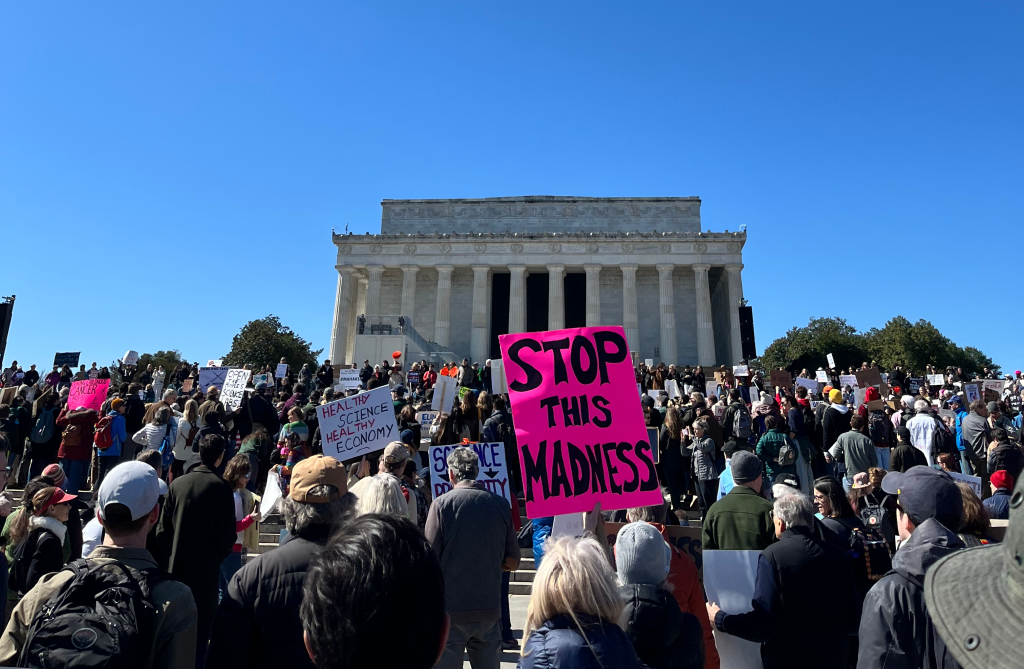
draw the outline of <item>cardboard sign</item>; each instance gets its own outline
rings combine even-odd
[[[11,405],[17,396],[17,386],[9,386],[4,388],[0,389],[0,405]]]
[[[429,430],[429,428],[440,414],[440,412],[434,411],[421,411],[416,413],[417,420],[421,427]]]
[[[964,385],[965,398],[967,403],[968,404],[981,399],[979,385],[975,383],[969,383]]]
[[[883,382],[878,367],[871,367],[865,370],[858,370],[854,373],[857,380],[857,385],[862,388],[865,388],[873,386],[878,386]]]
[[[360,388],[361,384],[359,376],[361,370],[355,369],[341,369],[336,370],[337,376],[336,390],[339,385],[344,390],[351,390]]]
[[[511,504],[511,494],[505,458],[504,443],[473,443],[468,445],[475,451],[479,459],[479,471],[476,482],[483,485],[490,491],[503,497]],[[431,491],[435,499],[451,490],[452,486],[448,479],[447,457],[458,445],[444,445],[429,448],[430,476]]]
[[[770,383],[772,387],[788,387],[793,384],[792,375],[790,372],[783,370],[772,370],[770,373]]]
[[[836,369],[834,358],[832,353],[828,353],[827,355],[827,359],[828,363],[830,369]]]
[[[283,378],[288,374],[289,364],[282,363],[277,365],[275,374],[275,378]]]
[[[198,381],[201,392],[206,393],[211,385],[215,386],[222,391],[229,369],[221,367],[202,367],[199,371],[199,376]]]
[[[702,536],[700,527],[690,526],[667,525],[664,530],[668,538],[668,542],[693,561],[698,571],[698,575],[702,577],[703,565]],[[625,523],[604,522],[604,527],[607,541],[610,546],[614,545],[618,533],[624,527]]]
[[[796,380],[796,385],[798,386],[807,388],[811,392],[816,392],[818,383],[815,379],[799,378],[799,376]]]
[[[733,367],[733,372],[734,376],[739,377],[744,377],[749,376],[749,369],[747,365],[737,365]]]
[[[665,390],[668,395],[669,399],[674,399],[680,397],[680,393],[679,389],[678,384],[675,380],[671,379],[665,381]]]
[[[507,385],[507,381],[503,361],[503,359],[491,359],[491,385],[493,393],[500,394],[505,394],[508,392]]]
[[[439,375],[435,384],[431,407],[432,410],[439,411],[446,414],[450,413],[458,391],[458,384],[456,379],[452,377]]]
[[[816,370],[816,381],[822,383],[828,384],[830,380],[827,370]]]
[[[880,399],[878,400],[874,400],[867,402],[867,409],[869,412],[874,411],[884,411],[885,406],[885,402]]]
[[[228,369],[222,388],[221,400],[227,411],[234,411],[240,407],[245,390],[251,374],[251,370],[239,369]]]
[[[953,479],[955,480],[964,482],[968,484],[980,499],[982,495],[982,480],[980,477],[968,475],[956,472],[948,472]]]
[[[856,375],[840,375],[840,385],[844,388],[847,386],[856,387],[858,386],[857,379]]]
[[[99,412],[106,398],[111,381],[110,379],[86,379],[72,383],[68,400],[68,407],[73,410],[83,407]]]
[[[934,374],[930,375],[927,375],[929,385],[934,386],[941,386],[945,384],[944,375],[940,374]]]
[[[398,440],[399,436],[390,389],[384,386],[317,407],[323,447],[323,453],[344,462],[384,448],[389,442]]]
[[[508,380],[528,517],[533,518],[589,511],[599,502],[603,511],[663,503],[642,409],[633,392],[635,381],[624,330],[620,325],[501,335],[499,340]]]
[[[138,362],[140,356],[138,352],[133,350],[128,350],[122,358],[122,364],[129,366],[135,366]]]
[[[68,365],[70,369],[79,366],[80,352],[59,352],[55,354],[53,365],[59,368],[64,365]]]
[[[184,393],[189,393],[192,391],[194,383],[194,378],[187,378],[182,381],[181,392]]]

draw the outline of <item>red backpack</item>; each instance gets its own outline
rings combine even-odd
[[[95,426],[94,443],[99,450],[104,450],[112,446],[113,441],[112,436],[112,428],[113,416],[108,415],[100,419]]]

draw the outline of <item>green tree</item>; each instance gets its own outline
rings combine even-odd
[[[858,334],[856,329],[840,318],[817,318],[810,320],[807,326],[791,328],[784,337],[774,341],[754,364],[765,369],[774,369],[781,367],[797,372],[804,368],[813,370],[819,367],[827,368],[827,354],[832,353],[838,367],[842,369],[852,365],[859,366],[868,356],[863,336]]]
[[[319,357],[324,349],[312,350],[311,344],[280,323],[280,319],[272,314],[266,317],[248,322],[233,339],[231,350],[223,359],[226,366],[242,366],[247,364],[253,369],[263,369],[267,364],[275,368],[281,358],[285,358],[293,371],[297,371],[304,364],[309,364],[311,369],[316,369]]]
[[[175,349],[166,351],[160,350],[153,354],[145,353],[140,355],[138,364],[140,369],[145,369],[147,365],[152,364],[155,371],[162,365],[168,377],[175,368],[178,363],[183,361],[180,351]],[[165,382],[169,382],[169,377]]]

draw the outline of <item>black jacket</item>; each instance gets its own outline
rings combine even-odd
[[[934,519],[928,519],[918,526],[905,544],[901,546],[893,558],[893,570],[874,585],[865,597],[859,631],[858,669],[951,669],[959,666],[936,631],[926,610],[923,588],[925,573],[939,559],[965,546],[960,539]]]
[[[303,630],[299,615],[305,576],[312,559],[326,543],[329,535],[328,527],[319,532],[301,537],[290,534],[282,545],[255,558],[234,575],[221,602],[215,619],[207,663],[211,667],[242,667],[276,669],[298,667],[313,667],[303,644]]]
[[[253,424],[260,424],[265,428],[272,438],[276,440],[280,430],[280,422],[277,414],[268,398],[264,395],[259,394],[255,394],[249,397],[249,410]]]
[[[753,610],[747,613],[729,615],[719,611],[714,623],[719,630],[747,640],[762,643],[761,656],[764,669],[846,669],[848,636],[855,631],[860,599],[856,593],[852,568],[844,551],[818,538],[814,529],[805,526],[785,529],[779,541],[766,548],[759,558],[755,592],[752,602]]]
[[[850,424],[853,413],[853,410],[848,408],[844,414],[833,406],[829,406],[824,412],[822,416],[822,449],[827,452],[835,443],[840,435],[850,430]]]
[[[41,577],[47,574],[60,571],[64,565],[62,541],[50,530],[43,528],[35,528],[24,539],[23,557],[15,563],[15,584],[22,595],[34,587]]]
[[[1005,470],[1012,477],[1015,482],[1019,480],[1021,474],[1024,469],[1024,453],[1020,446],[1008,441],[1000,442],[989,454],[988,459],[988,470],[989,474],[1001,470]]]
[[[629,585],[622,589],[627,602],[624,612],[625,629],[640,660],[651,669],[702,669],[704,665],[703,629],[695,616],[681,611],[675,599],[663,587],[648,585]]]

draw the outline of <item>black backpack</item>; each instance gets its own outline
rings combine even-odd
[[[859,593],[863,596],[879,580],[892,569],[892,562],[888,544],[880,528],[876,526],[866,524],[862,527],[850,527],[851,531],[847,553],[853,567],[856,585]]]
[[[889,436],[888,423],[884,412],[880,411],[872,411],[868,413],[868,419],[869,435],[872,441],[878,447],[889,446]]]
[[[154,658],[150,654],[156,608],[150,600],[151,589],[166,577],[158,570],[136,570],[116,561],[95,561],[80,559],[65,565],[64,570],[73,572],[73,578],[41,608],[29,628],[17,666],[27,668],[75,667],[134,668],[151,667]]]
[[[933,420],[937,422],[937,429],[933,436],[933,452],[936,456],[943,453],[950,454],[955,454],[957,451],[955,436],[950,432],[942,421],[937,417],[933,416]]]

